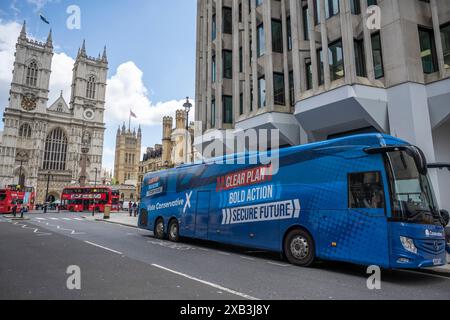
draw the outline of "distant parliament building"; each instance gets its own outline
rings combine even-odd
[[[95,174],[97,169],[99,179],[102,167],[102,160],[105,125],[104,121],[106,84],[108,68],[106,50],[96,58],[90,57],[86,54],[85,43],[79,49],[73,69],[70,103],[64,100],[62,93],[58,99],[49,105],[48,101],[53,49],[51,30],[45,43],[38,42],[28,38],[26,32],[25,22],[17,42],[9,102],[3,114],[4,130],[0,137],[0,188],[13,184],[32,186],[37,190],[37,203],[44,201],[48,180],[49,182],[49,199],[58,200],[64,186],[82,184],[94,184]],[[80,181],[81,176],[85,181]],[[86,164],[84,169],[82,163]]]

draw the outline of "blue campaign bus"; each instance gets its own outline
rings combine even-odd
[[[446,264],[446,244],[444,226],[448,224],[448,212],[439,210],[427,172],[427,163],[424,155],[420,149],[394,137],[380,134],[367,134],[281,149],[278,155],[278,170],[274,170],[273,165],[262,164],[256,161],[262,153],[239,154],[223,157],[244,160],[233,164],[218,164],[217,159],[158,172],[146,174],[142,186],[138,227],[153,231],[156,238],[178,241],[181,237],[202,239],[222,243],[283,253],[292,264],[309,267],[316,259],[342,261],[364,265],[377,265],[384,268],[422,268]]]

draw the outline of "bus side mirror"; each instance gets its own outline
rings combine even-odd
[[[443,223],[444,228],[449,224],[450,220],[450,216],[449,212],[445,210],[441,210],[441,215]]]

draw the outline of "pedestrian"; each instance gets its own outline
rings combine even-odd
[[[129,214],[130,218],[132,215],[132,208],[133,210],[132,206],[132,202],[130,200],[128,206]]]
[[[21,216],[21,219],[23,219],[25,210],[26,210],[26,206],[21,206],[20,212]]]
[[[17,211],[17,206],[15,202],[13,203],[12,212],[13,216],[16,217]]]
[[[133,209],[134,217],[138,216],[137,215],[137,205],[135,201],[133,205]]]

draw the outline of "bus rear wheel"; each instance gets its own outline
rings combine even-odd
[[[169,230],[168,237],[170,241],[174,242],[178,242],[179,240],[179,225],[178,223],[175,219],[171,221],[169,225]]]
[[[315,259],[315,247],[314,242],[312,238],[309,233],[301,229],[296,229],[289,232],[285,239],[284,244],[284,252],[288,260],[291,264],[304,267],[308,267],[312,265]]]
[[[164,227],[164,222],[161,218],[157,220],[155,224],[154,235],[156,238],[161,240],[165,238]]]

